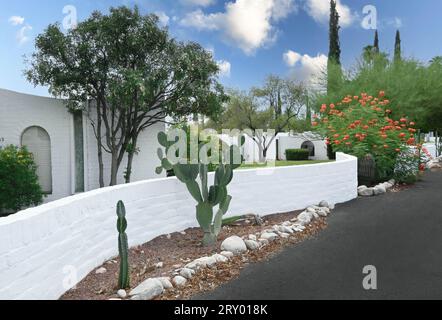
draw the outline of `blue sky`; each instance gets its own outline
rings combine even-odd
[[[244,89],[261,84],[269,73],[306,80],[324,65],[328,51],[328,0],[103,0],[73,0],[65,2],[58,0],[18,0],[13,2],[1,1],[0,6],[0,39],[2,46],[0,53],[0,88],[40,95],[48,95],[46,88],[32,86],[23,78],[24,56],[33,53],[33,40],[49,23],[62,22],[66,15],[62,10],[68,5],[75,7],[79,21],[87,17],[94,10],[105,12],[112,6],[137,4],[144,13],[154,12],[160,15],[174,37],[184,41],[189,40],[196,41],[214,53],[214,58],[222,65],[223,73],[220,79],[226,86]],[[359,56],[363,47],[372,43],[374,31],[361,27],[366,15],[363,10],[365,6],[370,5],[376,8],[381,50],[392,53],[396,28],[400,28],[404,55],[427,61],[437,55],[442,55],[442,20],[440,16],[442,0],[339,0],[337,5],[342,17],[341,45],[343,65],[347,67],[351,66]]]

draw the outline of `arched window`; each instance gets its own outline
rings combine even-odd
[[[52,176],[51,153],[51,143],[49,135],[46,130],[37,126],[33,126],[28,128],[24,131],[22,135],[21,142],[22,146],[27,147],[28,151],[33,154],[34,160],[37,166],[37,174],[39,178],[39,183],[44,193],[48,194],[52,194]]]
[[[314,144],[310,141],[306,141],[302,143],[301,147],[302,149],[306,149],[310,151],[309,157],[314,157],[315,155],[315,148]]]

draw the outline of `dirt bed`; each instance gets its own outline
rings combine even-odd
[[[252,221],[247,221],[224,228],[216,245],[212,247],[203,247],[200,242],[203,234],[199,228],[191,228],[184,232],[161,236],[147,243],[131,249],[129,254],[131,287],[134,288],[148,278],[166,276],[170,278],[175,270],[198,258],[215,254],[220,252],[220,246],[223,240],[232,235],[245,236],[259,232],[296,217],[301,211],[284,213],[264,217],[264,224],[260,226],[252,225]],[[188,299],[197,293],[212,290],[224,283],[238,276],[241,270],[249,264],[267,259],[281,250],[286,246],[298,243],[314,235],[326,227],[326,219],[318,219],[308,226],[304,232],[298,233],[287,239],[279,239],[255,252],[250,251],[245,255],[235,257],[227,263],[217,264],[215,268],[205,269],[197,273],[184,287],[167,290],[158,300]],[[97,274],[95,269],[73,289],[66,293],[61,300],[105,300],[117,298],[117,285],[119,266],[119,259],[117,257],[108,261],[102,265],[107,271],[102,274]],[[160,262],[164,263],[160,269],[154,266]]]

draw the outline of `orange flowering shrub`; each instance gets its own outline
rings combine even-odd
[[[416,142],[414,136],[416,132],[415,124],[406,117],[393,118],[393,110],[389,109],[389,101],[385,96],[385,92],[381,91],[377,97],[363,93],[359,96],[347,96],[339,103],[321,106],[320,115],[316,115],[313,125],[327,137],[326,143],[332,146],[334,151],[350,154],[362,158],[369,154],[373,156],[375,160],[379,179],[393,177],[396,161],[399,155],[407,151],[410,146],[415,146]]]

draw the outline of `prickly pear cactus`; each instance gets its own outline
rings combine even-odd
[[[117,229],[119,233],[118,244],[120,260],[120,267],[118,285],[120,289],[127,289],[130,285],[129,271],[128,250],[128,240],[126,232],[127,227],[126,212],[124,204],[122,201],[119,201],[117,205],[117,214],[118,218],[117,223]]]
[[[196,211],[196,216],[198,223],[204,232],[203,245],[210,245],[215,243],[222,227],[223,219],[229,208],[232,198],[228,193],[227,187],[231,182],[233,178],[233,171],[239,167],[242,163],[235,163],[233,154],[241,154],[238,146],[231,146],[226,154],[223,155],[224,161],[221,161],[215,172],[214,184],[208,187],[208,164],[180,164],[173,164],[164,156],[163,149],[158,149],[158,156],[161,162],[161,166],[156,169],[157,174],[161,174],[163,170],[173,170],[178,180],[186,184],[188,190],[191,195],[197,202]],[[169,149],[175,142],[168,141],[167,136],[164,132],[160,132],[158,136],[158,141],[167,153]]]

